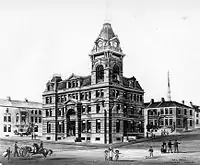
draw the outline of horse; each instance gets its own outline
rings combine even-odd
[[[50,157],[53,153],[54,152],[50,149],[44,148],[40,148],[38,144],[36,143],[34,143],[33,146],[34,147],[33,154],[31,155],[40,154],[42,154],[45,158],[48,154]]]

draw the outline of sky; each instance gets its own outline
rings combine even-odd
[[[193,104],[200,105],[199,93],[200,91],[200,7],[200,1],[190,0],[83,0],[5,0],[0,0],[0,89],[0,98],[5,98],[10,95],[11,99],[20,100],[24,100],[25,97],[29,100],[42,102],[42,94],[45,89],[46,83],[52,78],[53,74],[61,74],[62,79],[66,79],[73,73],[77,75],[86,76],[91,74],[91,63],[89,54],[93,47],[95,40],[98,36],[105,21],[108,17],[114,31],[118,36],[121,43],[122,50],[126,55],[124,59],[123,73],[125,77],[130,77],[135,76],[145,92],[145,102],[148,102],[152,98],[158,102],[163,96],[167,100],[167,72],[170,71],[171,99],[180,102],[185,99],[186,104],[192,100]]]

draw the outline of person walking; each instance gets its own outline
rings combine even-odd
[[[10,160],[11,151],[9,146],[7,150],[6,149],[7,155],[7,159]]]
[[[178,153],[179,152],[178,145],[180,144],[176,139],[174,142],[174,153]]]
[[[172,144],[171,140],[169,140],[168,145],[168,152],[173,153],[172,148]]]
[[[149,151],[150,158],[153,157],[153,148],[154,147],[150,146]]]
[[[106,161],[110,160],[108,158],[108,150],[105,150],[104,153],[105,161]]]
[[[113,161],[113,151],[114,153],[113,148],[111,145],[108,149],[109,155],[109,161]]]
[[[166,153],[167,151],[167,146],[165,141],[164,140],[162,145],[163,147],[163,153]]]
[[[15,142],[14,147],[14,158],[15,156],[19,157],[18,148],[19,148],[17,144],[17,142]]]
[[[115,150],[115,160],[117,161],[119,158],[119,154],[122,154],[118,151],[120,150]]]

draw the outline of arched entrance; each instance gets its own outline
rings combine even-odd
[[[67,125],[67,129],[66,134],[67,132],[67,137],[70,136],[75,136],[76,130],[76,119],[75,114],[76,114],[74,109],[69,109],[66,114],[66,118],[67,122],[66,121]]]

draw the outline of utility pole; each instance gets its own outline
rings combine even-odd
[[[57,131],[58,126],[58,116],[56,115],[58,115],[57,111],[58,107],[58,101],[57,97],[58,93],[58,89],[57,85],[58,87],[57,81],[56,79],[55,84],[55,141],[57,141],[58,137],[57,139],[58,135],[57,136],[58,130]]]

